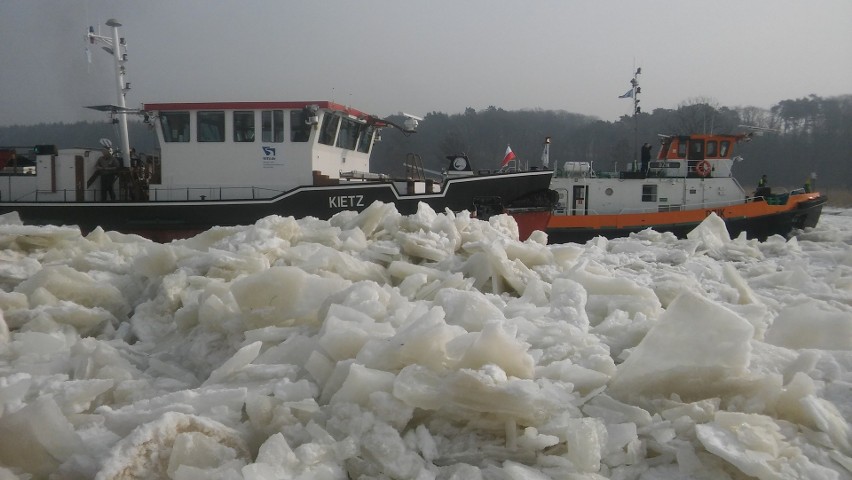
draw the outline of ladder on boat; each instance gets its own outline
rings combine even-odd
[[[423,171],[421,156],[415,153],[408,153],[405,165],[406,171],[406,177],[408,180],[423,181],[425,180],[424,169]]]

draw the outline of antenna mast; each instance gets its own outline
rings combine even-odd
[[[632,86],[632,96],[634,104],[634,110],[633,114],[634,120],[634,155],[636,155],[633,171],[637,171],[640,160],[639,156],[638,139],[638,117],[641,112],[638,95],[642,92],[638,82],[638,77],[641,73],[641,67],[638,67],[635,71],[634,75],[630,82]]]
[[[115,112],[118,116],[119,127],[121,139],[121,149],[125,162],[129,161],[130,155],[129,136],[127,122],[127,111],[125,99],[126,94],[130,89],[130,83],[125,81],[126,70],[124,65],[127,61],[126,44],[124,38],[120,38],[118,32],[118,27],[123,26],[116,19],[109,19],[105,24],[112,28],[112,37],[102,36],[94,33],[94,28],[90,25],[87,35],[90,44],[100,44],[104,50],[112,55],[114,59],[115,65],[118,107]]]

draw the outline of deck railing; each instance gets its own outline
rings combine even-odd
[[[198,187],[162,188],[150,189],[147,193],[148,199],[132,199],[129,190],[122,190],[116,193],[116,202],[156,202],[234,200],[246,200],[269,199],[284,193],[284,190],[272,189],[264,187],[248,186],[246,187]],[[101,202],[101,189],[88,189],[82,192],[70,189],[64,189],[55,191],[45,190],[34,190],[10,200],[15,203],[56,202],[60,203],[91,202]],[[78,193],[82,193],[82,200],[78,200]]]

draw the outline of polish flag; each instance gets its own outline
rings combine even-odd
[[[505,156],[502,162],[501,167],[505,167],[510,161],[516,158],[515,153],[511,150],[510,146],[507,145]]]

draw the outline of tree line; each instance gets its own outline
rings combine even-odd
[[[591,162],[596,171],[614,171],[626,169],[638,156],[640,147],[645,141],[655,146],[655,156],[659,145],[658,135],[683,135],[693,133],[737,133],[758,132],[751,141],[739,145],[736,151],[744,160],[735,164],[734,175],[747,189],[763,174],[768,174],[772,185],[799,187],[812,172],[816,173],[818,186],[848,189],[852,184],[852,95],[827,98],[813,95],[800,99],[782,101],[768,109],[753,107],[725,107],[705,98],[690,99],[674,109],[658,109],[633,116],[623,116],[616,121],[603,121],[594,117],[554,110],[531,110],[509,111],[493,106],[479,111],[469,108],[459,114],[431,112],[421,121],[417,133],[406,136],[394,131],[385,131],[380,142],[374,148],[373,165],[381,170],[403,175],[403,164],[409,152],[419,153],[425,169],[439,171],[447,166],[446,156],[466,153],[476,169],[498,169],[509,144],[516,156],[532,165],[539,165],[545,137],[552,137],[550,152],[551,167],[570,161]],[[391,119],[400,124],[405,118],[394,115]]]
[[[421,122],[417,133],[406,136],[391,129],[384,129],[381,141],[374,146],[372,164],[373,171],[404,175],[409,152],[418,154],[426,170],[439,171],[447,167],[446,156],[466,153],[475,169],[497,170],[509,144],[518,158],[532,166],[539,165],[544,139],[551,136],[550,158],[552,167],[570,161],[591,162],[597,171],[615,171],[627,168],[628,164],[638,158],[639,147],[646,142],[658,146],[658,134],[723,133],[745,132],[743,125],[757,127],[763,134],[739,146],[737,153],[745,159],[735,164],[734,174],[747,188],[763,174],[769,174],[771,185],[793,187],[800,186],[811,172],[817,173],[817,186],[848,189],[852,186],[852,95],[826,98],[811,95],[804,98],[780,101],[770,108],[720,106],[710,99],[698,98],[687,100],[674,109],[658,109],[633,116],[626,115],[615,121],[604,121],[594,117],[564,111],[539,109],[508,111],[493,105],[478,111],[470,107],[457,115],[430,111]],[[115,144],[119,137],[116,125],[108,122],[79,122],[0,127],[0,146],[23,146],[41,144],[56,144],[59,148],[80,147],[98,147],[99,138],[110,138]],[[132,146],[141,152],[154,152],[158,146],[151,125],[130,121],[129,129]],[[392,116],[388,119],[402,125],[404,117]]]

